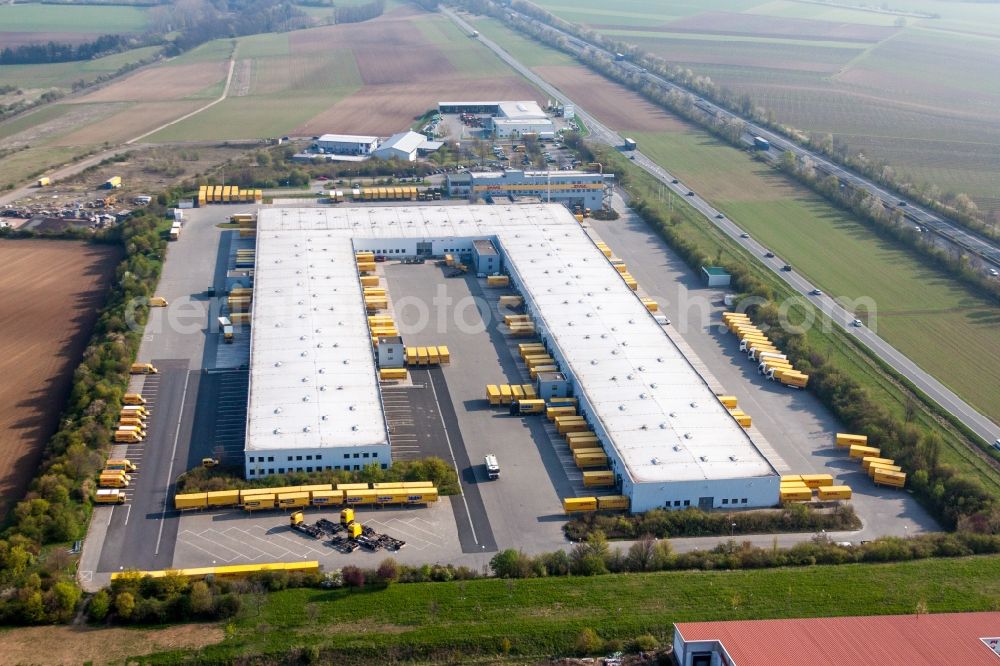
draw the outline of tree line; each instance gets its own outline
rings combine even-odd
[[[384,0],[376,0],[362,5],[353,5],[337,6],[335,10],[335,20],[336,24],[361,22],[375,18],[383,14],[385,6]]]
[[[162,38],[150,35],[139,37],[132,35],[106,34],[98,37],[92,41],[78,44],[54,42],[24,44],[14,47],[7,47],[0,51],[0,65],[42,64],[94,59],[100,57],[162,42]]]

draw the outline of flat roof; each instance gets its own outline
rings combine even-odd
[[[323,134],[317,141],[325,142],[356,143],[369,144],[378,140],[378,137],[372,136],[355,135],[335,134]]]
[[[490,122],[495,126],[539,125],[553,126],[552,119],[532,116],[526,117],[517,117],[513,118],[507,117],[495,117]]]
[[[395,149],[407,152],[412,152],[417,150],[426,140],[425,136],[412,131],[398,133],[393,135],[380,145],[379,151],[390,149]]]
[[[500,114],[508,119],[547,119],[547,115],[534,100],[527,100],[525,101],[506,101],[498,103]]]
[[[734,663],[740,666],[800,666],[806,664],[850,664],[854,666],[938,666],[944,664],[961,664],[965,666],[996,666],[1000,661],[1000,648],[994,646],[1000,645],[1000,612],[974,612],[970,613],[921,614],[884,616],[846,617],[677,623],[675,630],[685,642],[720,641]]]
[[[351,208],[263,208],[259,215],[249,410],[248,447],[267,448],[258,438],[283,440],[270,434],[276,418],[272,402],[300,404],[304,387],[335,383],[316,373],[305,383],[309,364],[296,359],[301,350],[313,350],[322,341],[328,364],[347,360],[352,390],[315,392],[309,410],[295,409],[298,419],[333,412],[351,417],[340,424],[361,424],[362,431],[322,430],[328,438],[320,438],[318,420],[312,433],[297,432],[295,446],[352,444],[364,438],[384,437],[378,394],[378,386],[350,239],[435,238],[495,238],[511,272],[520,278],[528,299],[540,308],[539,321],[570,366],[562,369],[577,378],[577,392],[584,392],[635,482],[761,477],[775,474],[774,470],[672,341],[565,207],[555,204],[479,206],[403,206]],[[283,381],[270,380],[275,360],[295,361],[295,372],[282,372]],[[307,423],[281,418],[289,430],[302,430]],[[292,319],[293,324],[275,330],[275,322]],[[365,412],[366,422],[357,411],[347,412],[348,403]],[[258,377],[263,378],[265,390],[257,390]]]
[[[476,172],[468,171],[457,174],[449,174],[449,178],[468,175],[473,179],[522,179],[555,180],[561,180],[577,178],[592,178],[596,180],[604,180],[606,176],[612,176],[612,174],[605,174],[575,170],[557,170],[525,171],[513,169],[503,171],[496,171]]]

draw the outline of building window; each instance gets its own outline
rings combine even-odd
[[[274,462],[274,458],[273,456],[269,456],[267,461],[270,462]]]
[[[253,456],[250,456],[248,461],[252,463],[256,461],[255,460]]]
[[[688,507],[686,506],[690,506],[690,501],[688,500],[684,500],[683,502],[683,506]]]
[[[729,500],[727,499],[722,499],[722,504],[725,505],[729,504]]]
[[[303,456],[299,455],[295,457],[297,461],[301,461]]]
[[[274,468],[269,468],[268,470],[268,474],[274,474]]]
[[[307,455],[306,458],[306,460],[312,460],[312,455]]]
[[[363,452],[363,458],[369,458],[369,453],[365,452],[364,454]]]
[[[372,453],[371,457],[377,459],[378,457],[378,453]]]
[[[676,500],[673,502],[673,506],[678,507],[681,505],[681,501],[680,500]]]
[[[388,469],[388,465],[386,464],[382,464],[381,467],[383,470]]]
[[[360,469],[360,466],[356,464],[356,465],[353,466],[353,469],[357,471],[358,470]]]
[[[737,499],[735,498],[734,497],[731,501],[732,504],[737,504]]]
[[[354,453],[352,457],[356,459],[360,457],[360,454],[358,453]]]
[[[312,472],[313,471],[313,467],[310,466],[306,468],[307,473],[308,472]]]
[[[288,456],[287,459],[287,461],[292,461],[293,459],[293,457],[292,456]]]
[[[327,471],[331,471],[331,466],[326,466],[325,469]]]
[[[746,504],[748,503],[748,499],[746,498],[742,498],[741,500],[741,504]]]
[[[251,476],[255,475],[255,471],[254,469],[250,469],[249,471],[249,475]]]
[[[334,468],[336,470],[341,470],[341,466],[339,465],[335,465]]]
[[[297,467],[296,470],[298,472],[302,472],[303,470],[303,468],[301,467]]]
[[[351,458],[350,457],[350,454],[344,454],[344,458],[347,459]]]
[[[316,454],[315,458],[316,460],[320,460],[322,459],[322,455],[320,454]]]
[[[279,472],[280,474],[284,474],[285,472],[285,468],[279,468]]]

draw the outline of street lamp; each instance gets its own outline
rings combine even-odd
[[[736,524],[737,523],[733,522],[731,524],[731,538],[735,537],[734,536]]]

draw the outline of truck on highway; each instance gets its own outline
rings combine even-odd
[[[623,61],[626,59],[625,54],[616,51],[615,56],[615,61]]]
[[[628,151],[633,151],[637,149],[637,144],[635,140],[627,137],[624,139],[623,150]]]
[[[754,142],[754,148],[757,150],[767,151],[770,150],[770,142],[762,137],[756,135],[753,140]]]
[[[500,472],[499,464],[496,456],[492,453],[485,456],[484,463],[486,469],[487,475],[490,480],[495,480],[499,478]]]

